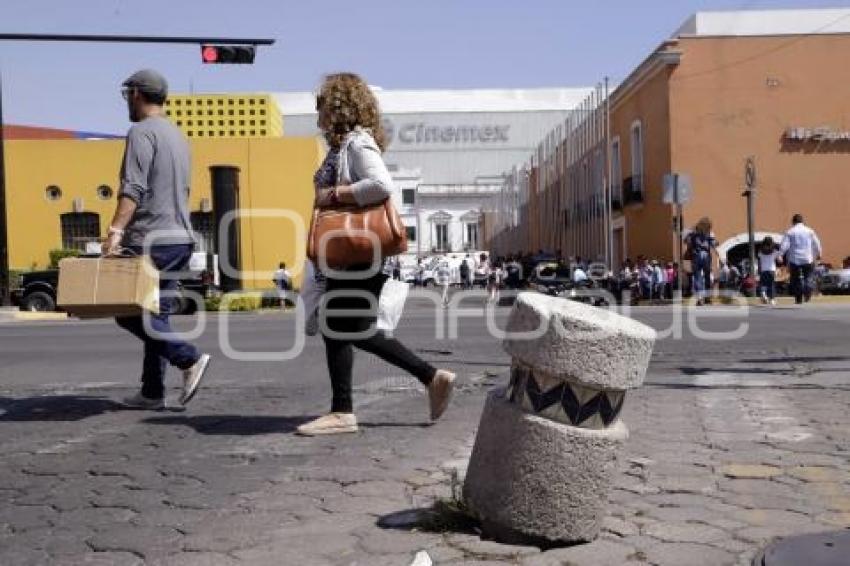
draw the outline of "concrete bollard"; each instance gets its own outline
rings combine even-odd
[[[629,433],[619,417],[627,389],[636,388],[643,382],[656,336],[653,329],[616,313],[575,302],[534,293],[520,293],[510,315],[503,347],[513,357],[510,386],[489,393],[479,427],[464,484],[464,498],[471,511],[481,519],[485,533],[504,542],[530,542],[544,546],[591,541],[599,534],[616,463],[616,455]]]

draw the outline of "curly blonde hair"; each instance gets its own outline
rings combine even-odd
[[[326,76],[317,94],[316,101],[316,109],[321,113],[323,109],[328,112],[329,123],[322,125],[326,141],[334,149],[338,149],[348,133],[358,126],[369,131],[382,151],[385,149],[386,141],[384,130],[381,123],[378,101],[365,81],[359,76],[353,73],[343,72]]]
[[[709,217],[702,217],[697,223],[695,227],[696,231],[702,234],[709,235],[712,229],[712,223]]]

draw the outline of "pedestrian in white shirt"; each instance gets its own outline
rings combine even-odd
[[[290,273],[286,267],[286,263],[282,262],[279,265],[279,269],[274,272],[272,280],[278,292],[281,307],[285,308],[287,304],[287,293],[292,290],[292,278]]]
[[[780,252],[785,258],[790,270],[790,280],[791,290],[794,295],[796,304],[801,304],[810,300],[812,292],[812,277],[815,260],[819,259],[822,253],[821,243],[814,230],[805,225],[801,214],[795,214],[792,219],[792,226],[785,234],[780,247]]]
[[[663,290],[666,283],[666,276],[658,261],[654,259],[651,263],[652,267],[653,298],[659,299],[663,298]]]
[[[272,280],[279,291],[284,292],[288,291],[292,289],[292,278],[290,273],[287,268],[285,263],[282,261],[279,265],[279,269],[274,272]]]
[[[452,272],[447,261],[441,261],[438,265],[436,271],[436,283],[442,288],[442,294],[441,298],[443,307],[447,307],[449,302],[449,288],[452,282]]]
[[[759,276],[759,293],[763,303],[768,304],[775,305],[775,281],[777,266],[780,257],[780,253],[776,245],[771,237],[767,235],[762,242],[758,254]]]

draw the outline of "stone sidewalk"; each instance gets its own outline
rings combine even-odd
[[[481,540],[474,523],[453,512],[451,501],[470,450],[485,391],[505,378],[481,374],[463,383],[447,419],[433,426],[426,425],[423,392],[400,378],[361,386],[357,396],[363,432],[348,437],[300,438],[290,434],[306,411],[290,406],[290,392],[284,387],[206,390],[186,413],[120,412],[111,400],[128,390],[68,391],[47,399],[34,390],[25,399],[0,396],[3,459],[0,463],[0,493],[7,504],[0,508],[0,564],[232,565],[409,565],[418,551],[426,551],[435,564],[612,565],[622,564],[693,565],[749,564],[757,550],[773,537],[850,527],[850,375],[833,376],[829,379],[790,377],[759,385],[726,379],[725,385],[707,386],[681,379],[658,380],[628,396],[622,417],[631,429],[602,537],[591,544],[545,551]]]

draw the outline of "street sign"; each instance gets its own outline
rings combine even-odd
[[[746,159],[745,172],[745,182],[747,189],[751,190],[755,188],[756,182],[756,170],[753,156]]]
[[[692,183],[689,175],[685,174],[672,174],[665,174],[663,178],[663,203],[668,204],[685,205],[691,200],[692,194]]]

